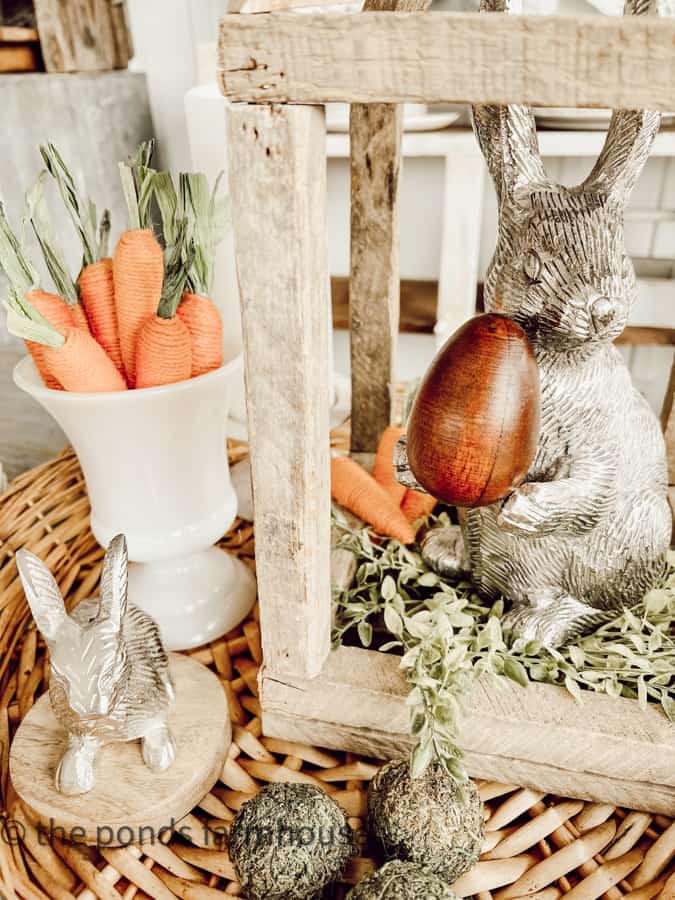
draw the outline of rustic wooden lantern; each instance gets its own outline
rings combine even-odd
[[[372,452],[390,417],[390,386],[398,312],[398,194],[401,154],[401,104],[410,101],[675,109],[674,20],[531,17],[423,12],[424,2],[371,3],[363,13],[326,15],[281,13],[225,16],[220,36],[221,82],[228,100],[228,147],[231,193],[245,344],[250,445],[256,512],[256,549],[265,663],[260,679],[265,734],[383,757],[410,747],[406,691],[396,657],[347,646],[331,652],[331,550],[328,419],[330,382],[329,283],[326,246],[326,164],[323,102],[351,102],[351,272],[352,452]],[[467,708],[461,742],[469,772],[475,776],[638,809],[675,814],[675,732],[659,709],[641,710],[636,701],[589,693],[579,706],[563,688],[535,683],[526,688],[492,675],[478,680]],[[671,387],[664,422],[670,446],[671,482],[675,480],[675,430]]]

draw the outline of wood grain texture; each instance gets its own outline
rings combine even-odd
[[[453,506],[473,507],[490,505],[508,495],[524,481],[537,451],[540,428],[540,396],[538,368],[530,343],[522,328],[509,318],[495,314],[484,314],[470,319],[450,337],[422,379],[409,419],[407,435],[408,461],[417,481],[433,496]]]
[[[665,438],[669,479],[669,485],[675,485],[675,360],[674,358],[662,410],[662,426]]]
[[[394,359],[399,317],[399,210],[398,195],[401,160],[402,105],[376,104],[352,104],[350,115],[351,169],[350,302],[350,346],[352,382],[351,449],[356,452],[375,452],[383,430],[390,424],[391,406],[390,386],[394,379]]]
[[[156,840],[161,829],[173,828],[210,790],[220,775],[231,741],[231,728],[226,695],[218,678],[204,666],[187,656],[170,654],[170,669],[176,688],[176,699],[170,711],[169,721],[177,746],[176,760],[165,772],[153,772],[143,763],[139,742],[108,745],[101,750],[96,762],[96,785],[92,791],[78,796],[64,796],[54,787],[54,772],[64,749],[65,731],[55,718],[47,694],[41,697],[25,718],[11,745],[10,771],[13,784],[30,819],[49,828],[51,820],[71,835],[76,827],[78,842],[93,843],[97,842],[97,828],[110,829],[99,833],[101,842],[109,846],[146,841]]]
[[[417,102],[520,103],[543,106],[675,109],[675,23],[673,19],[517,16],[469,13],[398,13],[370,12],[355,14],[310,14],[276,13],[265,16],[224,16],[220,34],[220,77],[224,93],[232,100],[307,102]]]
[[[399,105],[379,103],[363,104],[351,104],[350,119],[351,227],[350,232],[350,340],[352,395],[351,426],[351,451],[356,452],[375,452],[383,430],[391,423],[391,386],[394,379],[394,361],[399,322],[400,291],[399,270],[400,225],[399,216],[399,186],[402,160],[401,145],[403,108]],[[364,11],[425,10],[431,0],[365,0]]]
[[[675,811],[675,731],[657,706],[643,712],[636,701],[587,692],[579,705],[563,688],[535,683],[524,688],[505,678],[483,675],[475,684],[464,706],[465,712],[459,742],[464,751],[468,770],[472,776],[520,784],[573,797],[585,798],[672,815]],[[266,734],[333,748],[339,747],[379,758],[400,754],[411,747],[406,699],[409,688],[398,667],[399,661],[396,656],[344,646],[330,654],[321,676],[310,681],[297,677],[279,676],[266,667],[262,676],[263,726]]]
[[[4,26],[0,25],[0,42],[10,42],[17,43],[38,42],[39,38],[37,30],[29,27],[9,26]]]
[[[55,0],[35,0],[35,11],[45,65],[48,72],[76,72],[107,71],[116,67],[116,49],[110,0],[70,0],[66,3]]]
[[[299,671],[311,677],[319,672],[330,647],[331,596],[329,562],[330,552],[329,416],[330,401],[329,294],[325,217],[326,189],[324,110],[317,107],[233,106],[228,110],[229,173],[237,268],[241,300],[252,478],[257,530],[257,568],[264,652],[274,671]]]

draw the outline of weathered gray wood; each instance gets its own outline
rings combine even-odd
[[[465,13],[399,13],[371,12],[355,14],[312,14],[274,13],[264,16],[230,15],[222,20],[219,55],[223,90],[231,100],[309,102],[343,101],[352,102],[434,102],[527,103],[540,106],[650,108],[666,111],[675,108],[675,20],[646,18],[509,16]]]
[[[230,186],[244,338],[249,432],[257,546],[257,572],[261,606],[261,628],[266,657],[275,672],[299,671],[311,677],[319,672],[330,647],[331,608],[330,561],[329,408],[330,404],[329,287],[325,225],[326,182],[324,114],[320,107],[234,106],[228,110],[228,146]]]
[[[133,55],[133,50],[126,3],[122,0],[111,0],[111,21],[113,33],[115,53],[114,58],[114,69],[125,69],[130,59]]]
[[[662,423],[666,444],[669,479],[669,485],[675,485],[675,358],[673,361],[669,382],[666,391],[662,412]]]
[[[600,800],[622,806],[673,815],[675,811],[675,731],[657,706],[643,712],[636,701],[587,692],[580,705],[561,687],[531,683],[526,689],[505,678],[484,675],[476,682],[466,703],[460,739],[470,775],[516,783],[568,796]],[[404,703],[409,689],[399,670],[397,657],[345,646],[330,654],[321,675],[313,680],[279,675],[266,666],[261,677],[264,733],[386,758],[410,749],[408,709]]]
[[[398,195],[401,167],[402,106],[393,104],[357,104],[350,107],[351,212],[350,273],[349,301],[352,398],[351,427],[351,448],[353,452],[374,452],[384,429],[391,423],[391,385],[394,380],[394,362],[399,320],[400,296],[399,261],[400,231]],[[363,11],[410,11],[427,9],[430,0],[365,0]]]
[[[387,104],[352,104],[350,116],[351,177],[351,236],[349,301],[352,398],[351,427],[351,450],[357,452],[374,452],[382,432],[390,424],[391,408],[390,386],[394,380],[394,359],[399,317],[399,217],[398,196],[401,156],[402,106]]]
[[[67,4],[59,0],[35,0],[35,11],[45,65],[48,72],[69,72],[106,71],[114,68],[116,55],[110,0],[68,0]]]

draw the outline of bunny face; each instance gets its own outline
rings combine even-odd
[[[96,613],[83,623],[66,616],[60,626],[54,639],[50,641],[51,673],[50,690],[57,700],[59,707],[68,710],[72,719],[77,720],[80,729],[98,724],[101,718],[108,716],[114,711],[116,698],[124,683],[125,658],[124,647],[117,629],[111,619],[98,616],[98,604],[94,605]]]
[[[612,200],[601,193],[580,188],[568,189],[557,186],[522,189],[510,202],[508,213],[502,216],[501,232],[486,294],[486,307],[492,311],[502,312],[518,321],[533,338],[545,341],[548,346],[567,349],[614,340],[623,330],[636,295],[636,284],[633,266],[625,250],[621,217]]]

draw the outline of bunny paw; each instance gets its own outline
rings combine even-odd
[[[173,763],[176,753],[176,747],[174,738],[166,723],[155,727],[145,735],[142,741],[142,753],[145,764],[152,770],[165,770]]]
[[[56,785],[58,790],[65,795],[75,795],[88,792],[94,787],[95,780],[94,775],[94,752],[90,752],[89,748],[79,746],[69,748],[62,757],[56,772]]]
[[[450,578],[469,572],[470,568],[468,559],[460,526],[455,525],[430,528],[423,539],[421,547],[423,558],[426,564],[441,576]]]
[[[552,530],[550,522],[552,511],[542,494],[541,486],[537,483],[526,483],[511,494],[502,507],[497,520],[499,526],[505,530],[512,533],[539,536]]]

